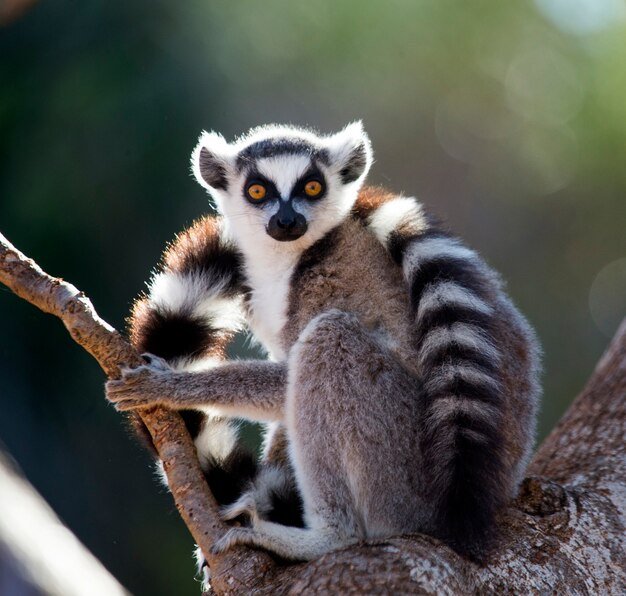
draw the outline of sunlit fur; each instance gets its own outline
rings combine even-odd
[[[416,199],[361,186],[372,161],[370,143],[359,123],[328,137],[292,127],[259,127],[231,144],[215,133],[203,133],[192,158],[194,175],[211,195],[222,217],[204,220],[179,237],[166,254],[165,266],[152,283],[150,296],[138,302],[132,319],[134,343],[151,352],[151,344],[170,356],[125,373],[122,381],[108,382],[108,397],[123,410],[158,403],[182,410],[208,413],[199,436],[216,439],[197,446],[205,470],[228,472],[230,490],[221,500],[227,520],[246,513],[251,526],[231,529],[214,547],[219,551],[240,543],[260,546],[290,559],[309,559],[364,539],[380,539],[403,533],[426,532],[438,537],[463,554],[480,558],[490,538],[496,513],[516,492],[533,444],[539,385],[539,348],[531,328],[507,297],[498,276],[479,255],[432,221]],[[258,473],[239,468],[236,436],[228,421],[236,416],[275,423]],[[240,323],[239,314],[270,355],[270,360],[214,363],[215,343],[219,354]],[[267,231],[272,217],[288,201],[306,220],[307,230],[295,240],[278,240]],[[250,171],[262,176],[278,190],[280,202],[251,205],[244,194]],[[312,165],[321,171],[328,189],[317,201],[293,195],[294,185]],[[215,475],[208,480],[213,491],[222,488]],[[190,339],[186,346],[176,339],[185,332]],[[165,331],[177,349],[162,341]],[[237,480],[246,484],[236,493]]]

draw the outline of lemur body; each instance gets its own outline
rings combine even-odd
[[[415,199],[361,186],[371,162],[370,142],[358,124],[328,138],[294,128],[261,128],[231,145],[216,135],[203,135],[192,159],[197,179],[212,192],[223,219],[205,219],[181,236],[166,255],[163,271],[153,280],[149,297],[138,303],[131,322],[135,345],[164,358],[127,372],[122,381],[108,383],[108,397],[124,410],[158,402],[181,410],[202,409],[207,415],[195,441],[206,471],[234,481],[225,502],[237,500],[224,510],[228,519],[246,512],[252,527],[232,529],[215,547],[222,550],[238,543],[258,545],[291,559],[309,559],[359,540],[422,531],[438,536],[462,552],[478,554],[498,508],[515,494],[532,446],[538,393],[538,348],[531,329],[503,292],[500,280],[477,254],[432,223]],[[279,425],[266,446],[265,461],[258,476],[238,450],[230,420],[237,416]],[[271,361],[214,362],[239,325],[238,306],[256,337],[267,347]],[[302,499],[303,520],[293,505],[294,479]]]

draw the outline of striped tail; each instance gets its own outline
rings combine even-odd
[[[224,238],[222,222],[218,217],[204,217],[178,236],[165,252],[159,272],[151,280],[148,293],[135,302],[129,321],[131,342],[141,352],[149,352],[166,359],[171,366],[180,370],[195,371],[210,367],[224,359],[227,345],[243,323],[242,305],[245,289],[241,266],[241,256],[234,246]],[[180,412],[196,446],[200,463],[213,493],[220,504],[228,504],[238,498],[256,473],[256,457],[239,444],[236,422],[213,415],[209,409],[205,411],[191,410]],[[138,417],[133,417],[133,424],[149,446],[153,448],[150,438]]]
[[[504,402],[503,387],[499,372],[501,357],[497,344],[493,302],[496,289],[494,279],[476,254],[449,237],[426,234],[407,245],[403,266],[410,289],[411,304],[415,318],[416,340],[425,402],[421,442],[427,481],[427,497],[437,504],[433,528],[436,534],[463,553],[478,556],[485,546],[495,513],[505,500],[507,488],[503,447],[502,426]]]
[[[488,543],[495,513],[505,500],[509,489],[505,459],[502,426],[505,397],[500,371],[499,322],[494,308],[500,292],[500,283],[497,277],[477,255],[450,235],[438,229],[423,213],[420,205],[414,198],[386,196],[384,200],[370,209],[365,220],[403,270],[409,289],[424,403],[421,438],[426,501],[435,504],[430,532],[445,541],[461,553],[479,558]]]

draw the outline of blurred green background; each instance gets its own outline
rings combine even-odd
[[[86,292],[106,320],[121,329],[132,299],[142,288],[167,239],[209,208],[205,193],[191,178],[187,160],[202,128],[218,130],[230,138],[254,125],[272,121],[308,124],[328,133],[361,117],[373,141],[377,160],[369,180],[419,197],[503,273],[514,299],[536,327],[545,349],[545,393],[540,424],[542,437],[551,428],[586,380],[626,309],[626,6],[623,0],[539,0],[527,2],[424,0],[281,2],[128,0],[121,2],[56,0],[38,2],[0,27],[0,231],[49,272],[64,277]],[[149,458],[139,449],[103,397],[103,375],[93,360],[70,340],[60,323],[0,288],[0,439],[53,508],[116,576],[136,594],[195,594],[192,542],[167,493],[154,478]]]

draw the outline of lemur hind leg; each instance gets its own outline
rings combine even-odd
[[[419,527],[425,512],[419,494],[419,461],[417,428],[418,400],[417,382],[398,363],[385,345],[384,334],[368,332],[354,316],[334,309],[316,317],[306,328],[290,352],[285,422],[298,485],[303,497],[305,528],[289,528],[252,516],[250,528],[235,528],[216,544],[216,550],[223,550],[235,544],[257,545],[289,559],[307,560],[367,538],[389,536]]]

